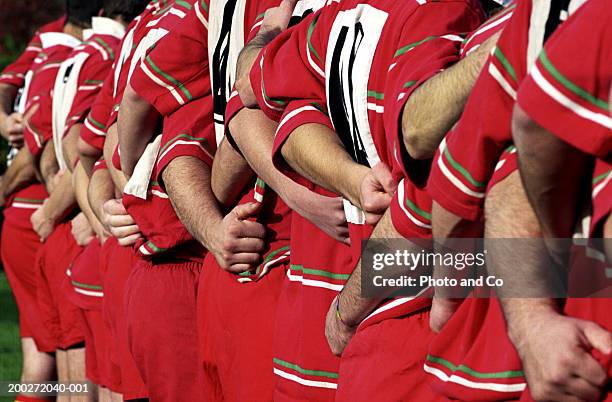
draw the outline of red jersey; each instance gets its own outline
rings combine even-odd
[[[46,141],[52,137],[52,92],[58,71],[62,63],[76,47],[80,45],[81,41],[67,34],[61,33],[45,33],[40,35],[44,51],[40,53],[28,75],[20,104],[25,106],[25,116],[35,108],[39,109],[27,119],[24,128],[24,139],[32,155],[38,158]]]
[[[537,57],[545,41],[573,9],[553,1],[549,10],[545,10],[540,7],[532,7],[532,1],[523,1],[518,4],[478,79],[467,102],[460,120],[441,143],[428,182],[428,190],[435,201],[448,210],[466,219],[476,220],[481,217],[484,197],[490,181],[495,172],[504,166],[504,162],[497,163],[505,149],[513,153],[511,130],[511,119],[517,91]],[[507,175],[511,170],[499,171]]]
[[[281,164],[279,151],[284,141],[296,127],[309,123],[325,124],[337,132],[347,151],[356,162],[369,166],[383,162],[393,167],[395,178],[399,180],[403,170],[411,170],[395,157],[392,145],[401,134],[397,123],[405,102],[420,84],[458,59],[459,46],[463,40],[462,33],[472,31],[481,22],[482,14],[478,2],[441,2],[421,4],[417,2],[364,2],[348,1],[330,5],[306,19],[304,23],[282,34],[261,52],[251,73],[251,83],[261,108],[271,118],[280,121],[275,142],[274,154],[277,167],[286,170],[286,165]],[[340,290],[352,272],[359,257],[361,240],[369,236],[371,228],[364,224],[363,213],[345,200],[345,210],[350,226],[352,248],[336,242],[298,215],[293,213],[291,240],[291,267],[288,275],[293,301],[310,306],[309,312],[296,315],[296,322],[284,324],[296,327],[293,335],[298,341],[288,343],[275,360],[275,372],[280,377],[279,392],[289,392],[296,383],[302,386],[301,392],[308,392],[314,398],[325,398],[324,394],[337,386],[337,360],[329,353],[323,334],[324,317],[336,292]],[[324,195],[334,195],[299,177],[301,183]],[[277,80],[287,71],[299,76],[300,80]],[[323,374],[319,376],[293,370],[294,365]],[[305,387],[306,382],[317,385]]]
[[[36,32],[20,56],[12,63],[5,68],[0,75],[0,83],[12,85],[19,88],[23,86],[25,82],[25,76],[29,70],[31,70],[39,53],[42,52],[42,45],[40,37],[40,34],[51,32],[62,32],[67,17],[63,16],[43,26],[38,30]]]

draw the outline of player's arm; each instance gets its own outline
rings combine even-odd
[[[211,184],[213,192],[219,203],[225,207],[230,207],[235,204],[238,197],[245,187],[251,180],[254,174],[252,170],[244,158],[234,149],[225,137],[215,152],[211,175]]]
[[[91,176],[95,162],[102,156],[102,152],[98,149],[92,146],[85,141],[80,137],[77,141],[77,147],[80,161],[84,170],[88,176]]]
[[[119,111],[117,126],[119,140],[121,152],[121,161],[122,171],[129,177],[145,149],[147,145],[153,137],[157,126],[160,120],[160,115],[153,105],[134,91],[130,85],[127,85]]]
[[[520,106],[516,104],[513,116],[513,137],[517,150],[521,177],[528,198],[540,223],[543,235],[548,238],[569,238],[573,233],[579,211],[580,196],[583,185],[583,178],[587,176],[590,165],[591,157],[557,137],[534,121],[522,110]]]
[[[304,124],[295,129],[282,146],[281,153],[289,165],[297,172],[311,181],[337,194],[341,195],[366,213],[369,223],[376,223],[380,216],[389,206],[395,186],[386,167],[382,164],[378,164],[372,169],[356,163],[345,150],[342,143],[334,131],[322,124]]]
[[[127,179],[123,172],[116,169],[113,163],[113,157],[118,141],[117,124],[112,125],[114,126],[109,127],[106,138],[104,143],[103,154],[107,165],[108,171],[115,185],[118,192],[122,193],[124,188],[127,183]]]
[[[251,108],[257,107],[257,101],[250,84],[249,74],[254,63],[262,48],[263,48],[282,32],[287,29],[290,19],[296,4],[298,0],[282,0],[278,7],[274,7],[267,10],[261,27],[255,37],[248,43],[244,47],[240,53],[237,63],[236,80],[236,87],[245,106]]]
[[[23,147],[17,154],[12,163],[8,168],[3,176],[3,181],[2,185],[3,191],[3,196],[6,197],[16,191],[28,185],[29,184],[37,181],[34,167],[31,161],[27,147]]]
[[[78,206],[87,219],[91,227],[98,236],[98,237],[102,243],[110,235],[104,228],[100,221],[94,212],[90,204],[88,194],[90,180],[83,168],[80,162],[75,167],[73,173],[73,185]]]
[[[0,83],[0,135],[10,142],[10,144],[14,146],[20,146],[23,142],[23,116],[19,113],[14,113],[13,110],[15,99],[17,95],[18,88],[13,85],[5,83]]]
[[[59,180],[58,172],[59,174],[59,166],[57,162],[53,141],[47,141],[44,145],[44,147],[37,165],[39,174],[49,193],[53,192],[54,188],[57,183],[56,176]]]
[[[238,112],[229,123],[229,127],[232,137],[253,170],[257,172],[258,176],[278,194],[289,207],[297,212],[334,238],[341,241],[345,241],[348,235],[342,203],[340,199],[321,196],[309,190],[292,180],[281,172],[274,166],[271,156],[273,148],[275,132],[278,124],[269,119],[262,111],[244,108]]]
[[[259,223],[248,219],[257,216],[260,207],[260,203],[251,203],[237,206],[230,212],[224,216],[213,192],[211,184],[211,168],[203,161],[193,156],[178,156],[169,163],[162,173],[163,182],[170,199],[178,216],[194,238],[212,252],[222,268],[235,273],[247,271],[260,262],[260,253],[264,246],[265,228]]]
[[[79,157],[77,146],[80,131],[83,125],[81,123],[77,123],[70,127],[70,128],[62,140],[62,146],[63,156],[66,164],[69,170],[73,171]]]
[[[426,81],[414,91],[404,105],[401,121],[404,145],[412,158],[417,159],[429,159],[433,156],[441,140],[460,117],[466,102],[479,74],[489,55],[490,50],[496,45],[499,34],[496,34],[483,43],[479,48],[457,63]]]

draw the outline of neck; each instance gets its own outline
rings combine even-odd
[[[82,39],[83,35],[83,28],[77,26],[71,23],[67,23],[64,27],[63,32],[72,36],[78,39]]]

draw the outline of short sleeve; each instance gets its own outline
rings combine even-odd
[[[612,73],[612,28],[612,20],[608,2],[595,0],[586,4],[552,35],[545,45],[529,75],[522,85],[518,94],[518,102],[525,112],[540,125],[558,137],[586,153],[606,159],[612,150],[612,119],[610,115],[609,101]]]
[[[208,66],[208,53],[206,41],[207,35],[207,24],[201,2],[196,2],[183,20],[175,25],[176,29],[172,30],[157,42],[143,59],[136,67],[130,80],[130,84],[135,91],[149,102],[163,115],[167,115],[193,100],[210,94],[211,89]]]
[[[80,132],[80,136],[83,141],[95,148],[102,151],[106,134],[107,123],[113,107],[113,73],[107,75],[101,89],[97,94],[85,118]]]

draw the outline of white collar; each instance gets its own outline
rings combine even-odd
[[[83,41],[87,41],[92,37],[94,33],[93,29],[84,29],[83,32]]]
[[[47,32],[40,34],[41,43],[43,48],[48,48],[53,46],[60,45],[66,46],[74,48],[82,43],[79,39],[76,38],[71,35],[61,32]]]
[[[126,30],[125,26],[118,22],[112,19],[104,17],[92,17],[92,29],[94,34],[99,35],[110,35],[120,39],[124,36]]]

